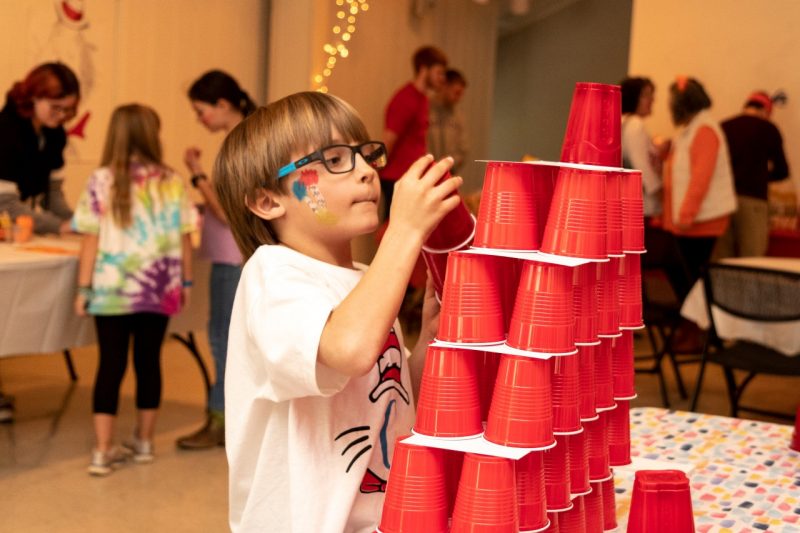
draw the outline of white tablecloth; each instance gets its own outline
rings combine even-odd
[[[723,339],[734,340],[746,340],[759,343],[772,348],[788,356],[797,355],[800,351],[800,321],[764,323],[741,319],[714,307],[713,312],[718,335]],[[686,318],[696,323],[700,328],[708,329],[709,323],[702,280],[696,283],[683,303],[681,314]],[[751,257],[723,259],[721,263],[800,273],[800,258]]]

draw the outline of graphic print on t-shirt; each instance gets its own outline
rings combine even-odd
[[[382,463],[388,470],[390,466],[389,445],[387,433],[392,416],[396,411],[396,405],[398,400],[410,406],[410,396],[402,382],[402,366],[404,362],[403,352],[395,330],[391,329],[376,365],[378,381],[368,395],[369,402],[375,405],[384,394],[394,394],[399,398],[392,398],[386,405],[379,435],[379,441]],[[334,440],[340,441],[344,447],[341,456],[352,456],[345,471],[349,472],[362,456],[372,449],[372,444],[368,444],[371,427],[367,425],[348,428],[337,435]],[[387,482],[368,467],[361,483],[360,492],[365,493],[385,492]]]

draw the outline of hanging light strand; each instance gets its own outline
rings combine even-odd
[[[358,16],[370,9],[367,0],[334,0],[336,8],[335,20],[331,30],[332,34],[331,40],[323,45],[323,52],[328,56],[322,71],[315,74],[312,79],[314,90],[324,93],[328,93],[328,81],[332,75],[337,64],[343,59],[347,58],[350,52],[347,46],[351,41],[356,30]]]

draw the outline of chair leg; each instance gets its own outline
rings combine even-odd
[[[681,399],[688,399],[688,393],[679,368],[679,363],[676,356],[674,352],[670,351],[669,353],[669,357],[673,367],[676,379],[678,389]]]
[[[71,356],[70,350],[66,349],[62,351],[63,353],[70,378],[72,382],[78,381],[78,378]]]
[[[660,358],[659,356],[656,363],[656,370],[660,387],[663,406],[668,409],[671,407],[668,396],[667,387],[665,380],[663,369],[663,354],[660,354]]]
[[[694,391],[690,405],[690,411],[696,411],[698,401],[704,375],[706,363],[707,361],[705,351],[702,356],[699,369]]]
[[[731,416],[735,418],[738,416],[738,403],[739,395],[737,392],[737,387],[734,374],[731,368],[724,366],[723,370],[728,392],[729,399],[731,406]]]

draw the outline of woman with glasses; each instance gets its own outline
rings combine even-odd
[[[63,124],[75,116],[80,98],[80,87],[77,78],[71,69],[62,63],[46,63],[36,67],[21,81],[15,83],[8,92],[5,106],[0,113],[0,213],[6,210],[13,220],[20,215],[30,215],[34,221],[34,231],[39,234],[68,232],[72,211],[65,202],[62,190],[62,179],[53,175],[64,166],[63,152],[66,145],[66,134]]]

